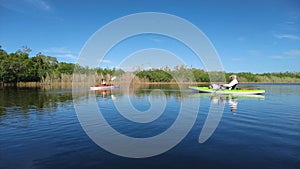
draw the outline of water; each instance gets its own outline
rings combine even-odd
[[[79,96],[74,96],[75,100],[79,103],[88,105],[95,101],[110,126],[119,132],[130,137],[147,138],[155,136],[168,130],[175,122],[182,102],[189,103],[200,99],[200,105],[195,122],[191,124],[191,129],[179,144],[164,153],[148,158],[130,158],[118,156],[105,150],[92,141],[84,131],[80,124],[75,111],[72,95],[72,90],[55,89],[51,90],[27,89],[18,89],[12,88],[0,89],[0,168],[6,169],[15,168],[63,168],[191,168],[300,168],[300,107],[299,103],[300,85],[255,85],[266,90],[266,94],[262,97],[241,97],[200,95],[186,90],[181,93],[176,89],[169,86],[153,86],[141,88],[128,93],[119,90],[105,93],[101,92],[79,91]],[[148,98],[155,104],[165,100],[164,112],[158,115],[156,120],[145,123],[132,122],[119,113],[113,103],[122,103],[123,99],[128,97],[137,111],[146,111],[152,108]],[[220,121],[211,136],[203,143],[199,143],[199,136],[207,118],[210,105],[224,105],[225,105]],[[185,120],[182,127],[188,126],[194,116],[191,111],[184,116]],[[153,88],[161,88],[164,93],[158,92],[151,93]]]

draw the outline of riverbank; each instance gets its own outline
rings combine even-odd
[[[0,83],[0,87],[17,87],[21,88],[25,87],[32,88],[57,88],[68,89],[72,88],[72,85],[84,87],[88,87],[93,86],[95,85],[91,83],[74,83],[74,84],[71,82],[61,82],[47,83],[47,84],[39,82],[19,82],[17,83]],[[131,82],[131,85],[178,85],[208,85],[212,83],[210,82],[164,82]],[[262,82],[241,82],[238,84],[254,84],[256,85],[261,84],[266,85],[270,84],[271,85],[275,84],[280,85],[280,84],[285,85],[293,84],[300,85],[300,83],[298,82],[285,82],[287,83],[282,82],[278,83]],[[121,83],[119,82],[114,84],[119,85],[121,86],[127,84],[128,86],[128,83]],[[224,82],[220,82],[218,83],[222,83]]]
[[[72,88],[72,82],[61,82],[47,83],[47,84],[39,82],[19,82],[17,83],[0,83],[0,87],[18,87],[22,88],[26,87],[31,88],[66,88],[64,89]]]

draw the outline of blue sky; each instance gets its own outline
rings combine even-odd
[[[211,41],[218,53],[226,72],[251,72],[258,73],[267,72],[300,71],[300,0],[258,0],[246,1],[230,0],[226,1],[218,0],[203,1],[155,0],[141,0],[123,1],[119,0],[101,1],[88,1],[28,0],[0,0],[0,45],[8,52],[13,52],[25,45],[32,49],[31,56],[35,55],[39,52],[48,55],[57,57],[59,61],[71,62],[75,63],[76,59],[87,40],[100,28],[114,20],[127,15],[142,12],[162,12],[178,16],[190,22],[199,28]],[[101,66],[108,67],[117,66],[123,58],[136,50],[147,48],[158,48],[175,53],[185,60],[187,65],[198,68],[204,68],[184,45],[180,46],[170,38],[154,35],[145,35],[132,38],[123,42],[108,54]]]

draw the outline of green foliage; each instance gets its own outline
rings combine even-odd
[[[26,46],[23,47],[22,50],[19,50],[14,53],[8,54],[0,45],[0,82],[10,83],[23,82],[44,82],[47,77],[50,77],[51,80],[61,78],[63,74],[73,74],[74,70],[78,73],[83,74],[89,74],[97,72],[100,76],[100,74],[104,76],[108,75],[121,76],[125,71],[118,69],[112,69],[104,68],[106,69],[96,68],[92,69],[88,67],[85,67],[71,63],[59,62],[58,63],[57,58],[50,56],[43,55],[42,53],[39,53],[33,57],[29,58],[29,53],[32,50]]]
[[[61,62],[57,62],[57,58],[43,55],[44,54],[40,53],[30,59],[29,54],[32,50],[25,45],[21,50],[17,50],[16,52],[8,54],[0,44],[0,82],[42,82],[49,77],[52,79],[60,79],[63,74],[73,74],[74,71],[80,74],[94,74],[96,73],[104,77],[108,75],[113,76],[121,76],[125,73],[122,69],[94,68],[84,67],[77,64]],[[283,72],[271,73],[255,74],[248,72],[233,73],[217,72],[207,72],[201,69],[191,68],[181,65],[175,67],[172,69],[168,67],[160,69],[143,70],[135,73],[138,78],[146,80],[150,82],[164,82],[179,81],[186,82],[190,81],[203,82],[208,82],[213,81],[217,82],[230,81],[229,75],[236,74],[240,82],[266,82],[271,83],[294,82],[300,82],[300,72]]]
[[[33,63],[33,72],[35,75],[37,79],[37,81],[43,81],[47,76],[48,75],[52,74],[57,70],[58,66],[58,62],[56,58],[55,57],[47,56],[44,55],[40,53],[39,52],[36,56],[31,58],[31,59]]]
[[[14,53],[8,54],[3,50],[1,48],[0,57],[0,76],[2,81],[7,82],[16,82],[21,81],[31,76],[30,71],[31,62],[30,61],[28,57],[28,53],[25,53],[19,50],[18,51]]]
[[[106,68],[102,69],[103,68],[97,68],[96,70],[97,74],[102,74],[104,76],[109,75],[107,74],[112,75],[114,74],[116,70],[114,69],[110,69]]]
[[[243,72],[235,74],[238,76],[236,77],[245,77],[243,78],[247,79],[248,82],[258,82],[259,81],[257,75],[253,74],[249,72]]]
[[[210,81],[208,73],[201,69],[197,69],[193,68],[192,71],[193,74],[196,81],[199,82],[208,82]]]
[[[151,69],[153,70],[149,70],[141,71],[137,73],[136,72],[136,76],[140,78],[141,79],[146,78],[144,79],[148,79],[151,82],[170,82],[172,80],[172,76],[167,72],[163,70],[157,69]]]
[[[60,62],[57,67],[57,71],[60,73],[65,74],[73,74],[75,66],[75,64],[71,63]]]
[[[287,72],[289,71],[285,72],[273,73],[265,73],[261,74],[261,75],[269,77],[273,76],[276,77],[283,78],[287,77],[294,78],[300,78],[300,72]]]
[[[52,74],[56,71],[58,66],[58,62],[56,58],[54,57],[42,55],[43,54],[39,53],[35,56],[31,58],[29,58],[29,52],[31,51],[28,47],[23,47],[23,50],[19,50],[14,53],[9,54],[2,49],[0,49],[0,77],[1,81],[6,82],[23,82],[42,81],[47,75]]]

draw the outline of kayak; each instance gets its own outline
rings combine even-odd
[[[117,86],[112,85],[110,86],[100,86],[90,87],[90,90],[109,90],[114,89],[119,87]]]
[[[189,89],[193,89],[194,90],[199,91],[199,93],[208,93],[221,94],[225,94],[242,95],[261,95],[265,93],[265,90],[257,89],[236,89],[232,90],[226,89],[212,89],[208,87],[201,87],[193,86],[189,86]]]

